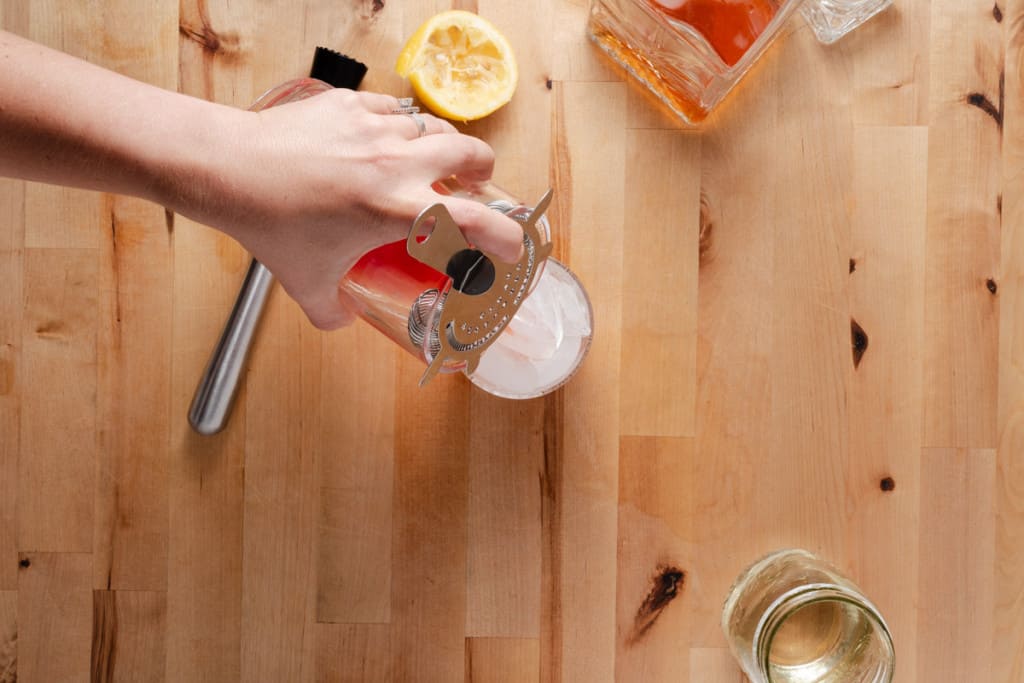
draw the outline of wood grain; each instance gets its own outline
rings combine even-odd
[[[173,279],[171,242],[164,225],[164,209],[141,201],[107,197],[111,233],[102,251],[99,280],[101,296],[98,328],[97,409],[98,430],[95,521],[94,538],[104,540],[95,548],[94,587],[98,589],[167,590],[168,519],[167,446],[169,435],[170,347],[172,289],[165,285]],[[164,416],[162,420],[153,420],[152,415]]]
[[[694,531],[705,566],[702,576],[710,603],[703,608],[718,610],[736,576],[754,559],[785,542],[780,530],[765,525],[758,506],[758,472],[775,470],[765,451],[770,432],[773,325],[772,321],[774,242],[770,223],[759,218],[770,212],[775,193],[745,181],[749,168],[771,167],[776,149],[770,134],[777,122],[771,92],[779,77],[777,60],[771,60],[759,69],[759,83],[744,90],[744,125],[711,130],[702,137],[701,181],[704,204],[699,231],[703,233],[699,258],[696,417],[696,488],[692,504],[701,515]],[[720,633],[697,638],[699,647],[725,647]]]
[[[391,599],[391,664],[389,675],[392,680],[455,681],[464,674],[464,640],[466,617],[467,490],[469,446],[469,383],[458,380],[449,383],[433,382],[417,392],[400,392],[396,398],[395,495]],[[402,355],[396,376],[400,387],[415,384],[424,370],[421,362]]]
[[[919,642],[928,643],[928,650],[919,651],[918,674],[921,680],[992,680],[992,656],[993,644],[992,633],[994,591],[991,574],[994,557],[994,522],[995,452],[991,450],[939,449],[925,448],[922,454],[921,494],[922,556],[932,560],[921,565],[919,620]]]
[[[4,283],[0,291],[0,433],[4,434],[0,441],[0,590],[15,590],[17,582],[18,524],[17,517],[19,452],[20,446],[21,378],[22,286],[23,272],[24,182],[0,180],[0,282]]]
[[[320,334],[309,326],[297,304],[278,295],[266,313],[267,322],[283,332],[263,339],[253,354],[254,370],[248,377],[246,442],[253,444],[245,453],[242,578],[241,637],[241,679],[300,680],[304,653],[312,636],[304,627],[309,619],[309,597],[313,594],[316,575],[313,544],[318,507],[316,482],[320,407]],[[283,409],[305,417],[283,430],[274,418]],[[275,396],[273,403],[258,399],[264,396]]]
[[[18,594],[16,590],[0,591],[0,683],[16,683],[18,668],[17,662],[18,648],[18,627],[17,612]]]
[[[322,683],[360,683],[364,681],[380,681],[395,680],[389,678],[390,658],[390,627],[386,624],[315,624],[316,650],[315,680]]]
[[[797,545],[819,552],[847,572],[880,608],[895,635],[899,681],[1014,682],[1024,679],[1024,244],[1024,126],[1024,0],[903,0],[836,46],[821,47],[798,17],[700,133],[684,131],[591,46],[585,35],[588,0],[340,0],[279,4],[240,0],[159,0],[155,3],[0,0],[0,26],[148,82],[240,108],[280,81],[306,74],[314,45],[327,45],[370,65],[364,89],[411,94],[392,67],[405,38],[430,15],[452,7],[479,12],[506,33],[519,59],[520,81],[514,101],[488,118],[457,127],[492,144],[497,184],[530,203],[552,186],[555,253],[582,279],[594,305],[595,339],[588,360],[567,387],[543,399],[517,404],[488,396],[456,376],[416,389],[423,367],[363,322],[331,335],[315,331],[281,290],[274,293],[228,428],[210,439],[189,432],[186,409],[249,262],[232,240],[151,203],[0,179],[0,683],[18,681],[544,681],[744,681],[719,628],[721,603],[738,573],[770,549]]]
[[[699,225],[701,210],[700,177],[700,138],[673,131],[639,130],[630,132],[626,145],[626,200],[623,227],[623,307],[621,368],[631,384],[645,390],[625,392],[621,399],[620,431],[625,435],[694,436],[696,416],[696,360],[698,255],[700,232],[692,227]],[[636,239],[636,232],[643,229],[644,239]]]
[[[465,680],[474,683],[517,683],[523,681],[536,681],[539,677],[539,643],[537,639],[495,638],[474,638],[466,638],[466,667]]]
[[[993,681],[1010,681],[1024,678],[1024,514],[1024,463],[1018,454],[1024,453],[1024,297],[1021,293],[1024,282],[1024,205],[1019,192],[1004,192],[1001,221],[1001,276],[997,291],[1000,301],[999,378],[999,407],[996,485],[997,489],[995,579],[995,612],[994,627],[1000,635],[993,644]],[[1003,188],[1016,187],[1024,177],[1024,128],[1021,121],[1024,92],[1024,3],[1016,1],[1005,3],[1003,22],[1007,25],[1006,88],[1003,152]]]
[[[394,398],[395,390],[394,349],[374,345],[375,330],[356,328],[324,340],[321,381],[323,407],[320,447],[322,451],[318,557],[317,620],[323,622],[358,623],[388,623],[391,603],[392,499],[394,456]],[[359,363],[349,362],[358,353]]]
[[[565,388],[559,428],[564,431],[561,447],[549,456],[562,459],[560,489],[555,494],[561,510],[559,528],[547,530],[557,553],[559,583],[553,585],[559,610],[558,635],[551,638],[562,646],[559,654],[542,660],[543,680],[611,680],[614,672],[615,606],[615,558],[619,396],[606,388],[619,382],[621,306],[622,249],[625,89],[620,83],[556,83],[555,87],[554,144],[561,168],[554,178],[563,224],[607,235],[604,241],[591,240],[573,230],[566,238],[568,261],[579,276],[592,285],[588,288],[595,314],[594,327],[609,330],[604,336],[596,336],[586,363],[572,384]]]
[[[538,512],[540,501],[539,474],[543,466],[539,456],[543,453],[543,401],[524,402],[511,412],[502,400],[475,389],[472,393],[470,450],[468,479],[467,589],[466,634],[473,637],[535,639],[540,635],[542,524]]]
[[[774,477],[755,494],[757,513],[765,527],[786,533],[786,543],[810,548],[839,563],[846,562],[844,540],[847,518],[842,501],[849,505],[843,466],[849,457],[846,386],[852,361],[850,350],[851,320],[842,299],[848,280],[849,215],[847,201],[851,177],[852,141],[847,137],[831,135],[829,131],[849,126],[850,115],[842,94],[849,81],[834,76],[834,58],[816,59],[817,45],[802,43],[778,54],[778,68],[784,73],[801,73],[801,83],[788,79],[779,85],[779,118],[771,135],[780,168],[801,169],[798,177],[779,172],[767,180],[767,191],[775,196],[764,213],[765,228],[773,233],[772,285],[771,408],[771,440],[761,452],[763,467],[786,462],[787,476]],[[800,103],[799,91],[812,85],[822,95],[811,102]],[[802,125],[797,110],[813,118],[817,126]],[[784,508],[776,503],[780,500],[790,501]]]
[[[66,248],[99,249],[106,239],[108,223],[101,218],[103,211],[103,197],[96,193],[29,182],[25,189],[26,222],[25,229],[25,246],[33,248]],[[102,38],[104,31],[104,16],[102,11],[82,11],[80,5],[72,0],[53,0],[44,6],[34,4],[22,9],[24,22],[21,28],[27,38],[84,59],[101,63],[106,60],[113,61],[114,50],[106,51]],[[16,7],[21,3],[9,3]]]
[[[924,263],[918,256],[925,248],[928,133],[924,127],[863,127],[856,131],[853,188],[857,200],[852,216],[850,243],[849,304],[851,316],[869,336],[869,345],[857,365],[849,363],[848,414],[850,452],[846,472],[846,496],[851,500],[850,515],[861,522],[848,528],[850,572],[883,612],[901,651],[917,652],[917,610],[919,594],[922,415],[922,352],[924,340]],[[916,681],[914,657],[900,657],[899,676]]]
[[[552,70],[552,77],[557,81],[573,81],[596,82],[619,80],[614,67],[586,42],[585,26],[590,4],[585,0],[556,0],[552,5],[551,41],[554,47]]]
[[[929,120],[929,107],[930,61],[927,56],[930,34],[930,3],[904,3],[894,3],[891,9],[866,24],[835,46],[841,58],[836,60],[837,65],[852,64],[852,114],[855,126],[926,126]]]
[[[553,65],[558,56],[557,44],[553,41],[535,39],[537,35],[550,35],[554,29],[555,15],[560,3],[543,0],[523,0],[517,3],[508,3],[501,0],[479,0],[477,11],[502,28],[503,32],[514,47],[519,71],[519,81],[514,99],[493,115],[466,125],[462,132],[484,138],[495,151],[495,182],[526,204],[534,205],[553,184],[547,166],[551,152],[552,120],[550,114],[552,110],[554,79]],[[567,226],[551,225],[556,241]]]
[[[185,410],[191,395],[190,391],[176,393],[181,410],[176,419],[180,435],[172,444],[172,451],[180,454],[171,473],[169,500],[168,615],[168,679],[187,678],[198,680],[239,680],[241,636],[243,477],[241,432],[205,441],[187,433]]]
[[[263,337],[253,350],[253,371],[248,375],[246,442],[260,445],[245,450],[242,587],[241,680],[310,680],[315,666],[315,632],[306,626],[316,617],[317,567],[315,544],[319,512],[319,460],[321,453],[322,382],[321,371],[322,334],[311,328],[301,310],[279,291],[268,307],[265,323],[283,331],[272,337]],[[258,91],[273,86],[283,72],[297,77],[306,75],[314,44],[323,42],[323,32],[339,22],[344,14],[338,9],[304,7],[305,22],[288,22],[291,7],[259,3],[253,8],[256,23],[279,25],[282,29],[252,54],[252,79]],[[281,429],[275,418],[283,410],[304,416],[288,429]]]
[[[26,249],[24,259],[23,282],[22,369],[25,386],[52,386],[55,393],[28,392],[22,400],[18,500],[19,549],[87,553],[93,550],[94,481],[96,448],[97,259],[94,251],[79,249]]]
[[[728,649],[722,648],[694,648],[691,652],[690,680],[699,681],[703,683],[745,683],[747,679],[740,670]]]
[[[107,226],[100,243],[97,396],[98,441],[94,538],[105,539],[94,550],[94,588],[165,591],[167,586],[168,520],[168,444],[170,425],[171,328],[174,289],[166,286],[173,281],[173,217],[152,203],[120,197],[102,196],[101,207]],[[177,4],[166,0],[146,6],[120,1],[105,4],[104,11],[119,18],[116,27],[104,21],[97,31],[104,47],[96,62],[126,75],[169,89],[177,86]]]
[[[468,490],[467,589],[466,635],[488,648],[487,643],[523,642],[540,638],[542,598],[542,520],[539,514],[541,490],[538,482],[543,472],[544,404],[542,400],[523,402],[510,411],[507,402],[474,389],[471,395]],[[485,138],[496,152],[495,181],[527,205],[535,204],[553,183],[547,171],[551,151],[552,121],[550,116],[537,117],[537,112],[550,112],[554,96],[552,74],[555,45],[530,38],[538,31],[552,32],[555,4],[539,0],[511,4],[499,0],[482,0],[475,9],[498,25],[509,28],[507,36],[515,47],[520,73],[515,100],[494,115],[465,126],[465,133]],[[467,675],[486,676],[492,667],[478,663],[473,671],[467,670]],[[562,240],[565,226],[552,224],[553,240]],[[525,13],[531,21],[520,21]]]
[[[1002,184],[1001,152],[1005,95],[1002,25],[993,15],[992,3],[982,0],[940,0],[932,3],[931,32],[930,138],[928,188],[928,229],[926,251],[926,313],[925,401],[925,446],[995,447],[999,307],[987,284],[990,279],[998,281],[1000,225],[999,206]],[[943,144],[953,134],[961,144]]]
[[[691,651],[680,644],[691,642],[693,633],[707,627],[709,615],[713,627],[718,615],[698,612],[702,601],[693,597],[700,591],[702,562],[694,540],[693,492],[699,487],[694,478],[696,453],[693,438],[643,437],[624,437],[620,442],[617,588],[616,681],[691,681]]]
[[[20,555],[17,609],[17,681],[53,681],[57,683],[85,682],[90,680],[90,651],[92,639],[92,566],[90,553],[29,553]]]
[[[91,681],[107,683],[120,682],[161,682],[165,680],[166,644],[166,591],[113,590],[95,590],[93,594],[93,613]]]

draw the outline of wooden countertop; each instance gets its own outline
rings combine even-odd
[[[899,683],[1023,681],[1024,667],[1024,235],[1023,0],[904,0],[845,42],[824,49],[798,19],[702,135],[685,134],[620,77],[584,39],[585,0],[457,1],[496,22],[518,50],[522,81],[510,106],[467,130],[496,147],[498,183],[529,200],[553,185],[557,253],[585,281],[596,311],[596,339],[584,368],[565,389],[546,399],[519,403],[493,399],[456,377],[416,389],[421,366],[363,323],[336,334],[319,334],[280,291],[273,297],[230,428],[215,439],[194,436],[185,421],[188,403],[249,259],[233,242],[144,201],[0,181],[0,673],[6,682],[16,652],[18,681],[247,681],[740,681],[718,626],[720,606],[733,579],[750,562],[776,547],[803,546],[837,563],[877,602],[895,633]],[[406,35],[449,2],[191,0],[4,2],[0,20],[6,28],[164,87],[244,108],[269,86],[304,74],[317,43],[343,50],[371,65],[365,88],[406,94],[391,66]]]

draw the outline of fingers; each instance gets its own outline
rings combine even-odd
[[[474,201],[448,197],[444,197],[439,200],[445,205],[469,242],[474,246],[485,252],[493,254],[503,261],[514,264],[521,257],[523,249],[523,230],[519,223],[500,212]]]
[[[439,179],[455,176],[468,183],[483,182],[491,178],[495,160],[492,148],[477,138],[456,133],[452,135],[429,136],[410,141],[408,146],[413,158],[419,162],[421,169],[431,183]],[[429,199],[423,199],[419,210],[439,201],[445,205],[469,242],[482,250],[493,254],[503,261],[511,263],[520,259],[523,248],[523,232],[520,224],[502,213],[476,201],[440,195],[432,192]]]
[[[370,92],[359,91],[352,93],[359,104],[369,112],[388,117],[389,126],[404,138],[409,139],[441,133],[457,133],[457,129],[449,122],[425,112],[409,113],[399,112],[400,104],[399,98],[393,96]]]
[[[402,137],[410,140],[429,135],[458,133],[453,125],[446,121],[430,114],[422,113],[404,114],[388,115],[390,126]]]
[[[410,150],[413,155],[429,164],[430,183],[439,179],[455,176],[471,183],[488,181],[493,173],[495,159],[493,149],[480,139],[457,133],[453,135],[435,136],[427,136],[410,142]]]
[[[358,97],[358,101],[369,111],[375,113],[384,115],[389,114],[400,107],[399,100],[396,96],[364,91],[356,91],[355,93]]]
[[[401,155],[403,172],[413,177],[420,176],[427,186],[440,179],[454,176],[468,183],[484,182],[492,177],[495,159],[493,149],[482,140],[459,133],[451,123],[427,113],[415,114],[423,124],[422,132],[414,116],[391,113],[400,106],[396,97],[376,93],[359,92],[360,103],[369,111],[387,117],[389,128],[408,141]],[[523,248],[523,232],[519,223],[501,213],[475,201],[442,196],[430,191],[420,198],[403,197],[403,208],[391,207],[403,215],[417,203],[413,215],[432,203],[443,202],[470,243],[506,262],[515,262],[520,258]],[[318,327],[336,323],[334,307],[309,307],[304,305],[308,315]]]

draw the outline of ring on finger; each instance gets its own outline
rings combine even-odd
[[[413,105],[413,98],[409,97],[397,98],[398,106],[392,109],[390,113],[397,114],[416,114],[420,111],[418,106]]]
[[[416,112],[408,112],[404,114],[413,120],[418,128],[417,137],[425,136],[427,127],[426,122],[423,116]]]

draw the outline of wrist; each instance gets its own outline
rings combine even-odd
[[[142,140],[138,155],[142,168],[140,175],[146,186],[137,193],[175,212],[234,235],[236,221],[224,211],[233,191],[228,170],[239,149],[251,112],[182,95],[173,94],[175,99],[172,106],[163,109],[164,124],[152,126],[149,140]]]

